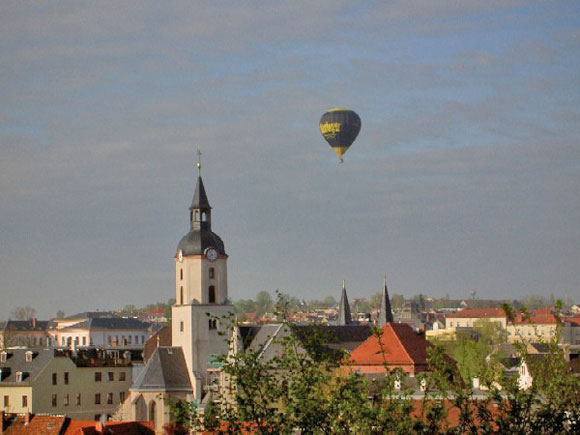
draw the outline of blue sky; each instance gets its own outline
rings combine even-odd
[[[344,278],[351,298],[379,292],[385,273],[392,293],[466,296],[475,288],[480,297],[513,298],[532,293],[578,298],[580,291],[580,5],[576,2],[485,1],[426,1],[350,2],[333,0],[313,2],[47,2],[5,1],[0,4],[0,287],[0,318],[6,318],[14,306],[33,305],[44,318],[61,309],[67,313],[150,303],[173,297],[173,257],[179,239],[188,231],[188,208],[194,188],[196,149],[203,151],[203,178],[213,208],[213,228],[224,239],[229,256],[229,286],[232,299],[253,297],[259,290],[280,290],[305,299],[338,294]],[[328,107],[352,107],[362,118],[362,131],[340,166],[318,131],[318,120]]]

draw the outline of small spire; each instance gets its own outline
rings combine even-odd
[[[387,285],[386,274],[384,280],[384,286],[381,303],[378,321],[379,328],[383,328],[387,323],[392,323],[394,322],[388,290]]]
[[[339,305],[339,309],[337,323],[339,325],[347,325],[352,323],[352,321],[349,302],[348,301],[345,285],[345,280],[343,280],[343,286]]]

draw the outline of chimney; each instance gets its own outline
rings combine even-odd
[[[95,431],[99,434],[103,434],[104,432],[104,426],[100,421],[95,424]]]
[[[31,414],[28,412],[27,411],[24,415],[24,425],[27,426],[28,426],[29,422],[30,422]]]

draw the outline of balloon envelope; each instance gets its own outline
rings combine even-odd
[[[331,109],[323,114],[320,120],[319,126],[321,133],[333,150],[338,156],[341,163],[343,161],[342,157],[346,152],[354,141],[359,133],[361,128],[361,122],[360,118],[354,111],[346,109]]]

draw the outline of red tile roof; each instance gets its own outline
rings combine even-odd
[[[372,335],[352,351],[350,358],[351,362],[356,365],[381,365],[385,363],[389,365],[423,365],[427,363],[427,348],[432,345],[426,341],[424,337],[415,333],[409,325],[402,323],[388,323],[382,330],[382,335],[379,343],[379,339],[376,335]]]
[[[63,433],[66,435],[98,435],[106,433],[108,435],[153,435],[155,431],[154,424],[153,422],[147,421],[116,422],[110,421],[106,422],[103,429],[100,422],[96,421],[70,420],[65,432]]]
[[[473,309],[467,309],[446,315],[446,318],[499,318],[506,317],[505,311],[501,308],[477,308]]]
[[[4,435],[18,435],[22,434],[33,435],[57,435],[61,433],[61,429],[65,422],[65,416],[41,415],[30,415],[28,423],[25,415],[18,415],[16,419],[14,420],[6,427],[6,421],[5,424]]]

